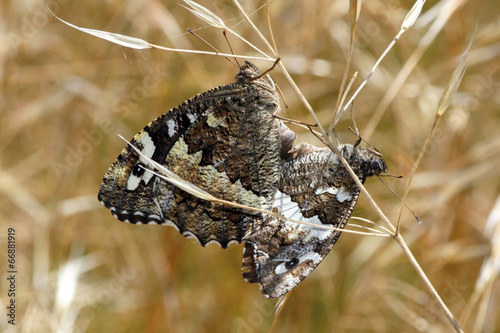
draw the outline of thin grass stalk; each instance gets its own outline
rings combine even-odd
[[[368,123],[363,132],[366,139],[369,141],[377,125],[385,112],[388,106],[395,98],[406,80],[430,45],[446,25],[449,20],[456,11],[468,1],[466,0],[457,0],[455,1],[448,1],[448,2],[422,39],[417,47],[405,64],[394,80],[381,101],[373,113]]]
[[[274,60],[278,59],[279,58],[279,54],[277,52],[271,45],[263,35],[260,31],[250,19],[242,7],[237,0],[233,0],[233,2],[249,24],[268,48],[274,54],[275,58]]]
[[[352,58],[354,47],[354,40],[356,33],[356,24],[359,17],[361,6],[361,1],[351,0],[350,3],[350,21],[351,27],[349,48],[345,67],[342,81],[340,87],[334,112],[330,125],[327,132],[329,135],[333,131],[335,124],[335,120],[339,112],[345,97],[343,92],[346,91],[346,95],[354,80],[352,80],[346,89],[346,84]]]
[[[400,38],[415,22],[420,14],[424,4],[425,4],[426,0],[416,0],[413,6],[406,16],[397,35],[393,39],[389,45],[379,57],[370,72],[362,83],[345,106],[341,106],[341,111],[336,114],[336,119],[334,117],[332,129],[337,124],[340,119],[340,117],[347,109],[351,104],[367,83],[371,77],[382,61],[389,52]]]
[[[436,117],[430,133],[427,138],[413,166],[408,179],[404,194],[402,198],[402,203],[397,220],[396,235],[400,235],[400,223],[402,215],[403,210],[405,206],[404,204],[406,203],[410,187],[411,182],[421,161],[430,142],[436,130],[442,116],[438,115]]]
[[[401,234],[397,234],[394,238],[398,243],[406,256],[412,265],[431,295],[443,311],[445,315],[455,330],[456,332],[463,333],[463,331],[461,327],[434,287],[417,261],[408,247]]]

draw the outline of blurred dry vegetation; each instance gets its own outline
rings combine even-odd
[[[167,47],[208,50],[207,46],[186,32],[189,27],[222,51],[229,50],[220,30],[209,27],[182,7],[179,0],[104,1],[1,1],[0,46],[0,244],[5,244],[8,226],[16,229],[18,282],[18,332],[267,332],[271,328],[275,301],[263,298],[257,285],[247,285],[240,275],[242,245],[233,245],[224,251],[214,244],[204,248],[165,226],[134,226],[117,221],[95,198],[103,175],[124,146],[117,134],[130,138],[153,119],[197,93],[234,80],[237,69],[223,58],[152,50],[133,51],[69,28],[48,14],[47,6],[63,19],[75,25],[133,36]],[[492,332],[500,330],[500,285],[497,280],[500,255],[500,134],[500,2],[496,0],[472,1],[428,1],[416,25],[398,42],[353,105],[358,127],[383,154],[391,174],[407,176],[432,125],[438,101],[458,59],[478,26],[468,68],[456,97],[444,117],[416,175],[408,201],[423,222],[419,225],[407,210],[402,216],[402,233],[422,267],[466,332]],[[324,263],[293,291],[277,320],[273,332],[441,332],[453,330],[396,243],[390,239],[344,234]],[[271,24],[282,60],[323,122],[328,126],[342,77],[349,38],[348,0],[310,1],[273,0],[270,6]],[[398,30],[413,1],[363,1],[352,66],[363,79]],[[254,34],[230,1],[199,1],[246,38],[262,46]],[[365,185],[390,220],[396,221],[401,203],[376,179],[369,179]],[[270,73],[282,89],[289,107],[281,115],[304,121],[312,120],[279,72]],[[260,30],[266,31],[266,9],[255,12],[265,1],[241,1]],[[424,44],[421,57],[404,82],[393,85],[398,74],[419,47]],[[336,129],[342,142],[353,143],[356,139],[347,129],[351,121],[346,114]],[[352,216],[378,219],[362,196]],[[245,45],[232,37],[231,45],[238,54],[256,55]],[[404,192],[406,178],[385,180],[399,195]],[[300,141],[320,144],[312,135],[295,126]],[[2,276],[0,300],[6,305],[6,279]],[[387,106],[379,106],[387,92],[396,95]],[[7,262],[5,247],[1,247],[0,268]],[[5,317],[0,320],[0,331],[9,330]],[[271,65],[262,61],[258,66],[263,70]],[[380,112],[380,121],[373,121],[375,111]],[[439,19],[443,27],[432,25]]]

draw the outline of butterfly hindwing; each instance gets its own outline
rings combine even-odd
[[[303,222],[339,228],[344,228],[356,203],[360,191],[335,154],[327,149],[320,149],[307,144],[299,144],[282,164],[279,188],[275,195],[273,209],[285,217]],[[309,275],[326,256],[339,238],[341,232],[288,222],[272,216],[266,216],[262,222],[254,224],[245,238],[245,245],[243,261],[243,275],[248,282],[258,282],[264,294],[269,297],[278,297],[287,293]],[[385,165],[382,159],[363,148],[357,148],[351,145],[340,146],[340,151],[362,182],[369,176],[385,171]]]
[[[217,87],[192,98],[153,121],[134,137],[131,143],[143,153],[189,182],[218,198],[257,208],[270,209],[278,185],[280,145],[279,138],[279,122],[272,117],[279,109],[279,99],[271,80],[258,77],[258,69],[248,61],[237,76],[237,83]],[[159,178],[146,170],[155,168],[127,145],[103,178],[98,197],[102,204],[111,210],[114,216],[120,220],[137,224],[146,223],[168,224],[177,228],[183,235],[195,237],[203,246],[214,241],[224,247],[233,241],[240,242],[249,224],[256,219],[262,219],[262,213],[212,203],[193,196]]]

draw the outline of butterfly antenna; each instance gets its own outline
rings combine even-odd
[[[354,144],[353,146],[356,147],[362,142],[364,142],[370,147],[369,150],[373,152],[376,155],[382,157],[382,155],[377,149],[361,136],[354,117],[353,112],[353,106],[354,102],[353,101],[350,105],[350,114],[354,129],[350,127],[348,127],[354,135],[358,138]]]
[[[378,179],[383,183],[386,188],[402,202],[404,202],[403,201],[399,195],[380,178],[384,176],[387,177],[402,178],[403,176],[402,175],[398,176],[390,175],[377,175]],[[420,224],[422,223],[420,219],[412,208],[405,202],[405,206],[409,209],[414,216],[417,222]]]
[[[209,43],[204,39],[189,28],[188,27],[188,32],[199,39],[211,48],[216,52],[220,54],[221,52],[212,45]],[[236,62],[236,64],[227,57],[225,56],[223,56],[223,57],[238,68],[240,68],[239,64]],[[235,57],[235,61],[236,59]]]
[[[274,69],[279,62],[280,62],[281,58],[279,56],[275,61],[271,67],[261,74],[255,78],[253,79],[257,79],[260,78],[265,75],[267,74]]]
[[[227,33],[225,29],[223,32],[224,39],[225,38],[230,50],[231,54],[233,54],[233,56],[234,56],[234,52],[227,36]],[[235,56],[234,59],[236,63],[238,68],[242,68],[241,67],[236,57]]]
[[[356,147],[361,143],[362,139],[360,134],[356,123],[353,114],[353,104],[355,103],[351,103],[350,106],[350,114],[353,124],[354,129],[349,128],[358,138],[354,144],[353,146]]]
[[[348,129],[358,138],[354,144],[353,146],[356,147],[363,141],[371,148],[368,148],[371,152],[380,157],[382,157],[382,155],[377,148],[376,148],[372,145],[366,140],[362,138],[358,129],[354,118],[352,112],[352,103],[351,106],[351,118],[353,123],[354,129],[348,126]]]

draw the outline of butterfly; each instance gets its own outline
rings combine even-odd
[[[280,149],[279,134],[279,121],[272,116],[280,111],[279,98],[272,80],[268,77],[259,77],[258,67],[247,61],[236,77],[236,82],[211,89],[188,100],[164,114],[149,124],[132,139],[131,144],[137,148],[146,156],[161,164],[182,178],[220,199],[239,203],[243,205],[267,210],[271,208],[273,197],[279,182]],[[241,242],[248,225],[263,218],[262,213],[205,201],[189,194],[147,171],[155,168],[128,145],[122,151],[105,175],[97,198],[119,220],[136,224],[161,224],[174,226],[182,235],[197,239],[204,246],[213,242],[225,248],[232,242]]]
[[[154,167],[147,159],[152,159],[192,184],[220,199],[281,214],[287,218],[315,224],[344,228],[359,195],[359,190],[335,154],[329,150],[302,143],[292,148],[296,135],[274,116],[280,111],[279,98],[270,76],[260,76],[257,67],[246,61],[236,77],[236,82],[211,89],[190,99],[159,117],[134,136],[131,143],[141,154],[130,146],[125,147],[106,173],[99,190],[98,199],[119,220],[136,224],[160,224],[173,226],[184,236],[196,238],[202,246],[215,242],[225,249],[232,242],[245,242],[243,258],[243,276],[249,283],[259,283],[266,297],[276,297],[286,294],[312,272],[328,253],[340,235],[339,231],[310,227],[283,220],[271,215],[204,200],[190,194],[150,172]],[[386,170],[383,160],[368,150],[345,144],[340,150],[362,182],[368,177]]]
[[[283,160],[280,169],[280,182],[273,201],[273,210],[286,218],[320,226],[316,227],[294,223],[267,214],[260,223],[255,223],[244,238],[245,242],[243,261],[243,276],[248,283],[260,283],[262,292],[269,297],[279,297],[289,292],[310,274],[323,260],[335,244],[342,232],[336,230],[321,228],[322,225],[341,229],[345,227],[359,196],[360,190],[339,159],[330,149],[321,149],[305,143],[301,143],[289,152],[289,157]],[[369,177],[386,171],[385,161],[371,150],[346,144],[337,148],[347,161],[362,184]]]

